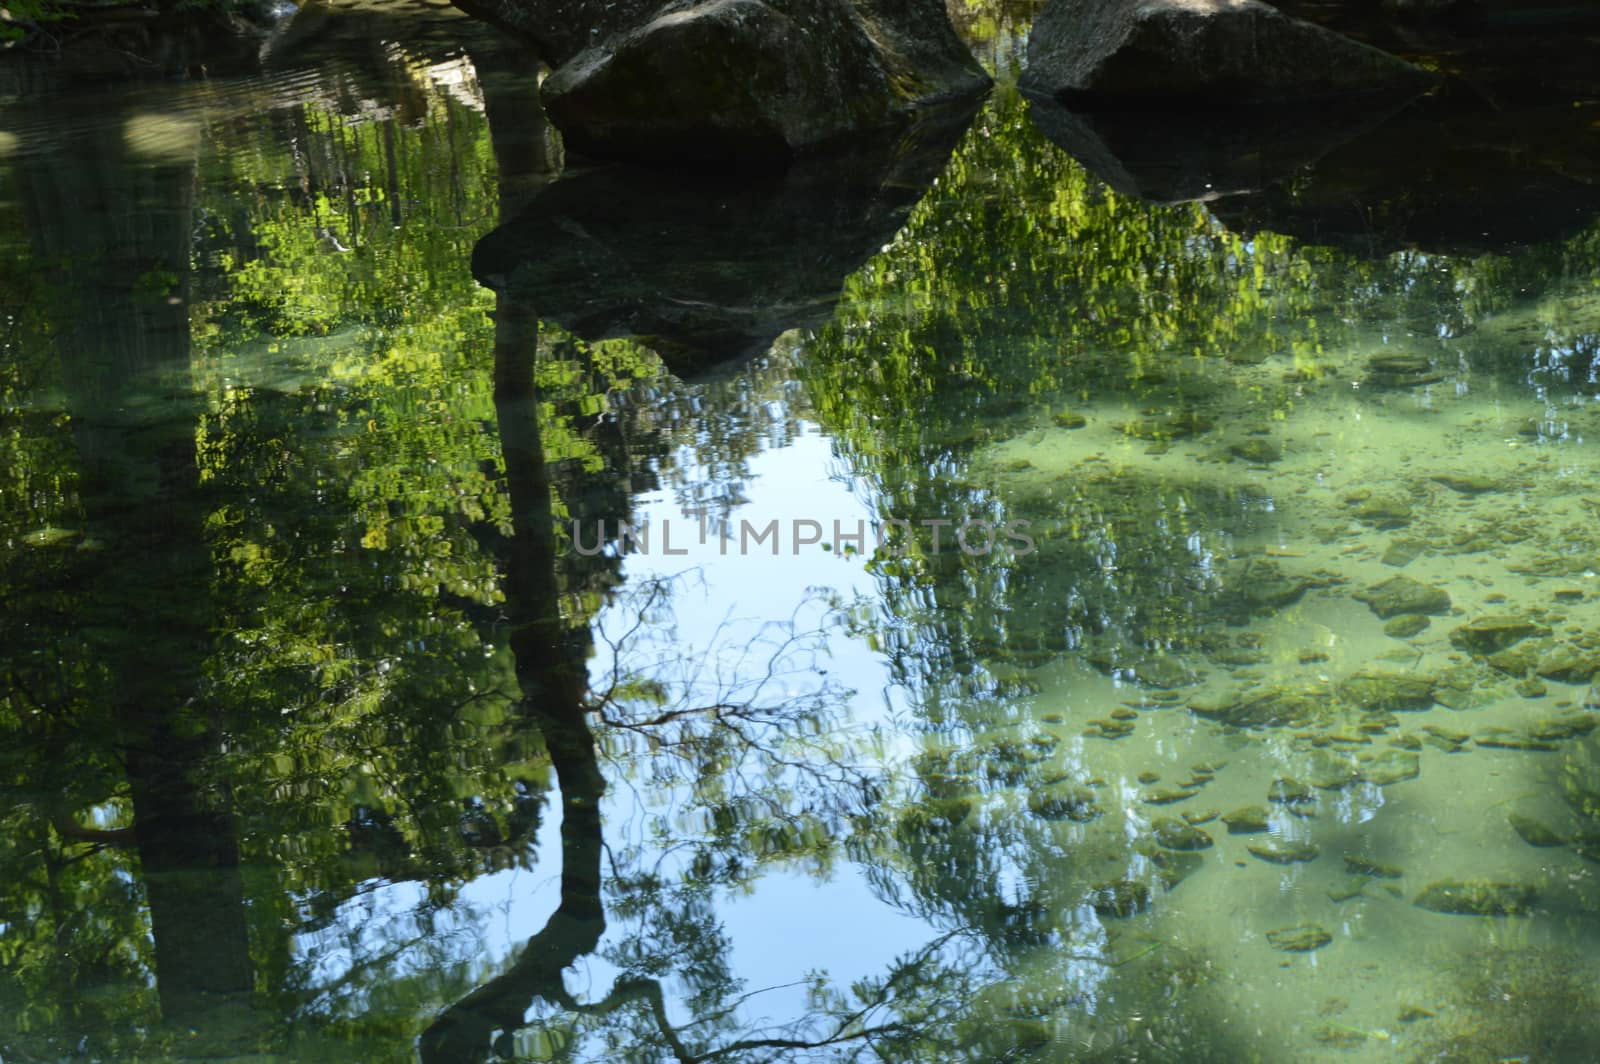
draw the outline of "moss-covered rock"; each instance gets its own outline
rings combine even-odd
[[[1434,368],[1426,356],[1415,354],[1378,355],[1367,361],[1366,383],[1379,387],[1401,389],[1417,387],[1442,381],[1444,376]]]
[[[1115,918],[1131,917],[1147,910],[1151,904],[1152,892],[1147,884],[1135,880],[1121,879],[1098,884],[1091,889],[1088,899],[1095,912],[1104,917]]]
[[[1287,572],[1274,559],[1257,557],[1226,570],[1223,575],[1224,590],[1217,598],[1217,608],[1232,619],[1243,622],[1251,617],[1273,613],[1299,601],[1308,590],[1328,586],[1335,579],[1328,573]]]
[[[1454,629],[1450,634],[1451,644],[1468,653],[1487,656],[1532,636],[1548,636],[1551,630],[1532,621],[1515,615],[1501,614],[1479,617]]]
[[[1223,814],[1221,818],[1231,835],[1265,833],[1269,829],[1270,815],[1266,807],[1259,805],[1251,805],[1238,808]]]
[[[1413,517],[1413,508],[1407,500],[1393,496],[1373,496],[1353,505],[1353,516],[1359,521],[1379,530],[1399,528],[1409,524]]]
[[[1216,694],[1196,695],[1189,700],[1188,708],[1195,715],[1237,727],[1273,727],[1306,724],[1327,715],[1331,705],[1331,692],[1322,684],[1264,686]]]
[[[1539,819],[1523,814],[1514,812],[1507,815],[1508,822],[1519,837],[1530,846],[1545,848],[1567,845],[1569,839]]]
[[[1384,628],[1385,634],[1398,638],[1409,638],[1422,632],[1430,626],[1430,619],[1423,614],[1409,613],[1396,616],[1385,623]]]
[[[1378,752],[1358,755],[1361,778],[1367,782],[1380,786],[1384,786],[1416,778],[1420,772],[1420,759],[1417,753],[1402,749],[1389,749]]]
[[[1209,834],[1179,818],[1171,817],[1157,817],[1151,824],[1152,836],[1159,845],[1167,849],[1183,851],[1195,851],[1210,848],[1214,843]]]
[[[1533,667],[1538,675],[1546,679],[1575,684],[1588,684],[1600,668],[1600,651],[1579,647],[1569,643],[1562,643],[1541,655]]]
[[[1097,803],[1095,794],[1090,788],[1074,785],[1059,784],[1036,789],[1028,795],[1027,804],[1031,813],[1045,820],[1069,820],[1081,823],[1093,821],[1103,815],[1104,811]]]
[[[1363,856],[1353,854],[1344,856],[1345,869],[1352,874],[1383,879],[1397,879],[1402,877],[1403,871],[1398,867]]]
[[[1380,618],[1390,618],[1405,614],[1429,615],[1448,613],[1452,604],[1449,594],[1441,588],[1431,586],[1403,575],[1397,575],[1352,595],[1356,600],[1365,603]]]
[[[1268,930],[1265,934],[1266,939],[1274,949],[1287,952],[1308,952],[1322,948],[1332,942],[1332,935],[1321,926],[1313,923],[1308,923],[1290,927]]]
[[[1376,710],[1421,710],[1429,708],[1433,703],[1434,680],[1428,676],[1368,668],[1352,674],[1339,683],[1338,692],[1344,699],[1363,709]]]
[[[1434,912],[1459,915],[1517,915],[1529,912],[1537,899],[1536,889],[1526,884],[1473,880],[1442,880],[1429,884],[1413,899],[1416,906]]]
[[[1271,839],[1247,845],[1248,852],[1260,859],[1271,863],[1284,865],[1311,861],[1316,859],[1320,853],[1319,847],[1310,841],[1282,839]]]

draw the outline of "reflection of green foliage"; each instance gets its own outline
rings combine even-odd
[[[1482,327],[1486,369],[1527,362],[1527,348],[1494,341],[1492,317],[1541,288],[1559,291],[1595,276],[1595,227],[1564,246],[1462,261],[1413,251],[1375,260],[1300,244],[1267,231],[1249,237],[1224,229],[1201,205],[1151,206],[1108,190],[1036,132],[1022,97],[1002,86],[963,141],[938,184],[887,249],[846,282],[839,314],[806,350],[801,365],[811,402],[885,517],[1028,520],[1041,549],[1030,557],[892,556],[882,551],[870,564],[894,599],[884,644],[909,672],[918,669],[902,653],[928,661],[918,686],[930,695],[948,686],[939,670],[995,655],[1054,654],[1098,636],[1124,648],[1172,649],[1204,638],[1206,557],[1228,554],[1217,534],[1255,531],[1271,520],[1270,499],[1231,493],[1206,482],[1105,463],[1048,479],[986,461],[985,448],[1038,430],[1055,412],[1121,409],[1125,435],[1160,447],[1174,437],[1219,425],[1251,429],[1294,422],[1302,382],[1323,378],[1332,353],[1363,339],[1357,324],[1454,363],[1461,356],[1445,345]],[[1575,384],[1597,348],[1593,325],[1553,304],[1523,331],[1554,327],[1541,359]],[[1268,357],[1284,368],[1268,376],[1257,368]]]

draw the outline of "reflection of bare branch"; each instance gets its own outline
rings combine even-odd
[[[922,1025],[906,1021],[892,1021],[870,1026],[861,1026],[870,1014],[892,1002],[901,985],[935,959],[939,952],[955,938],[973,934],[964,928],[948,932],[928,943],[912,957],[899,963],[862,1006],[836,1018],[830,1031],[816,1038],[785,1037],[744,1038],[701,1053],[691,1053],[667,1015],[663,993],[657,979],[640,978],[620,980],[603,1000],[590,1004],[579,1004],[563,991],[561,1005],[572,1011],[590,1015],[606,1015],[638,999],[644,999],[660,1036],[681,1064],[698,1064],[753,1050],[812,1050],[858,1041],[868,1041],[884,1036],[915,1031]],[[708,1024],[729,1014],[760,991],[741,996],[725,1009],[692,1022],[690,1027]]]
[[[642,737],[652,754],[674,753],[705,766],[714,763],[713,755],[725,755],[728,778],[749,785],[755,781],[743,779],[748,759],[755,757],[762,783],[770,785],[772,771],[788,771],[837,786],[871,789],[872,776],[821,743],[807,740],[810,735],[821,735],[835,700],[842,701],[847,692],[825,681],[805,694],[773,691],[799,675],[826,676],[816,662],[827,644],[825,627],[802,628],[801,612],[820,600],[808,597],[785,620],[763,623],[753,635],[734,640],[731,621],[725,618],[712,635],[710,652],[688,656],[693,664],[685,668],[685,656],[677,646],[657,660],[641,661],[648,621],[669,597],[670,581],[660,579],[645,586],[631,625],[619,635],[597,633],[612,653],[608,688],[596,693],[591,709],[612,732]],[[630,708],[628,694],[640,675],[648,677],[655,690],[677,689],[677,703],[645,717]],[[804,757],[785,757],[780,746],[805,746]],[[731,644],[739,650],[726,660],[716,649]],[[673,667],[684,670],[677,676],[668,675]],[[765,654],[765,662],[752,661],[757,654]]]

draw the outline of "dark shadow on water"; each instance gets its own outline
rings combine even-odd
[[[967,107],[931,118],[896,142],[858,145],[850,153],[806,158],[782,175],[765,177],[620,166],[570,173],[538,193],[522,213],[483,238],[473,255],[473,275],[501,296],[502,304],[519,306],[590,340],[616,336],[634,337],[656,350],[680,377],[760,354],[785,330],[815,328],[830,319],[845,279],[892,238],[945,165],[972,114]]]

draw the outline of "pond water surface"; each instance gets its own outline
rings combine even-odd
[[[529,106],[531,77],[438,12],[387,39],[369,24],[287,43],[252,76],[17,95],[0,115],[0,1060],[1592,1061],[1600,1024],[1600,606],[1600,225],[1582,217],[1544,244],[1327,246],[1223,223],[1223,206],[1153,206],[1110,190],[1040,134],[1006,78],[917,186],[884,180],[859,216],[890,223],[853,257],[836,246],[769,262],[750,231],[686,264],[652,225],[563,206],[558,145]],[[488,241],[525,276],[549,265],[576,294],[477,283],[473,248],[526,210],[533,216]],[[564,249],[562,232],[634,264],[612,275]],[[780,298],[739,278],[813,269]]]

